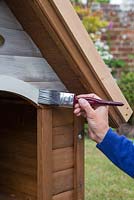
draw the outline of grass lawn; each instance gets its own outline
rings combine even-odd
[[[85,200],[134,200],[134,180],[120,170],[111,163],[96,147],[96,144],[90,140],[89,139],[85,139],[85,168]]]

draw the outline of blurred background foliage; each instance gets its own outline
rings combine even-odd
[[[83,20],[82,20],[85,27],[89,34],[90,33],[95,33],[102,28],[106,27],[108,24],[108,22],[104,20],[102,20],[101,13],[94,13],[91,15],[83,17]]]
[[[118,83],[121,89],[124,94],[124,95],[128,100],[129,103],[134,110],[134,73],[132,72],[128,72],[126,73],[122,73],[122,75],[120,79],[119,78]]]

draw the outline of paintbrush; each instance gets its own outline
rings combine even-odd
[[[39,96],[38,103],[40,104],[56,106],[67,107],[74,107],[75,104],[78,103],[78,97],[74,94],[73,93],[61,92],[53,90],[46,90],[40,89],[39,92]],[[92,106],[102,106],[100,105],[106,106],[104,105],[113,106],[121,106],[125,105],[121,102],[109,101],[101,99],[93,98],[89,97],[87,98],[83,98],[86,99],[91,105]]]

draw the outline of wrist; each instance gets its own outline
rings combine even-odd
[[[106,135],[110,127],[109,126],[105,127],[101,132],[100,131],[97,138],[96,143],[101,143]]]

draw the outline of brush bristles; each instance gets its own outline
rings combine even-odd
[[[52,105],[56,105],[57,107],[60,103],[60,93],[56,91],[52,90],[40,90],[39,93],[39,97],[38,102],[41,104]]]
[[[74,94],[70,93],[60,92],[53,90],[43,90],[43,89],[39,91],[39,96],[38,103],[47,105],[51,105],[65,107],[73,107],[74,99]]]

